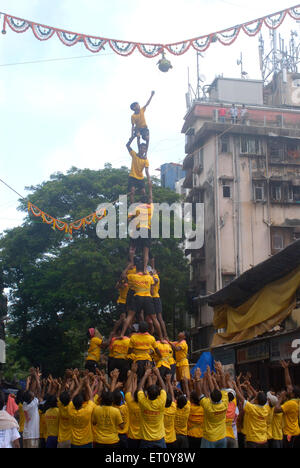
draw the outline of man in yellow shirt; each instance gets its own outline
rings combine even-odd
[[[114,449],[119,447],[119,432],[124,426],[123,419],[119,410],[119,409],[113,407],[113,396],[112,392],[104,391],[101,396],[100,407],[99,405],[95,407],[92,415],[92,419],[94,438],[94,448],[105,448]]]
[[[149,130],[145,118],[145,113],[146,109],[150,103],[155,93],[156,92],[152,91],[150,97],[145,105],[141,108],[138,102],[135,102],[130,105],[130,109],[134,112],[131,117],[132,131],[132,136],[137,136],[141,135],[143,139],[146,143],[147,147],[149,146]]]
[[[166,387],[157,368],[147,369],[138,386],[138,401],[141,413],[141,441],[140,448],[142,449],[159,448],[166,448],[164,422],[164,410],[167,396],[166,391]],[[147,379],[153,372],[156,375],[159,385],[150,385],[147,389],[147,397],[143,390]]]
[[[175,353],[176,365],[176,376],[178,381],[182,381],[184,379],[190,380],[190,376],[189,363],[187,358],[188,352],[188,345],[187,345],[185,332],[181,332],[178,334],[178,338],[177,342],[169,342],[172,348]]]
[[[131,165],[131,169],[129,174],[128,183],[128,192],[130,192],[130,203],[133,204],[136,190],[144,196],[146,195],[144,177],[143,171],[145,170],[149,188],[150,188],[151,184],[151,180],[149,170],[149,162],[147,158],[147,145],[140,142],[139,136],[137,140],[138,148],[138,152],[134,151],[131,146],[132,143],[135,137],[134,136],[129,139],[126,145],[128,151],[132,159]]]
[[[109,347],[109,357],[108,372],[109,376],[114,369],[118,369],[119,373],[118,380],[123,383],[126,381],[129,368],[128,353],[129,346],[130,342],[130,338],[126,336],[122,337],[120,335],[121,330],[117,335],[111,339]]]
[[[101,350],[102,347],[105,347],[105,344],[103,342],[103,338],[95,328],[90,328],[88,331],[89,346],[85,364],[85,368],[91,372],[95,373],[98,366],[100,360]]]
[[[162,305],[161,298],[159,293],[160,287],[160,278],[158,273],[154,266],[152,270],[150,270],[150,274],[152,275],[155,282],[153,289],[153,293],[152,294],[155,312],[161,327],[163,337],[166,341],[168,335],[167,332],[165,323],[163,319],[162,312]],[[154,258],[152,258],[151,261],[151,265],[155,266],[154,265]]]
[[[60,411],[57,405],[57,399],[55,395],[50,395],[47,399],[46,404],[48,408],[45,413],[46,435],[46,448],[57,448],[59,428]]]
[[[157,349],[159,349],[160,353],[161,353],[161,357],[157,357],[156,367],[158,368],[161,376],[163,380],[164,380],[167,374],[171,374],[171,367],[169,359],[172,349],[170,345],[167,340],[164,340],[160,341],[156,341]]]
[[[154,337],[148,333],[148,324],[145,322],[141,322],[139,326],[139,332],[131,335],[128,352],[128,354],[135,354],[135,361],[138,367],[137,370],[137,376],[139,381],[143,377],[145,370],[146,365],[152,362],[151,352],[155,351],[160,358],[162,357],[160,351],[157,346],[156,341]]]

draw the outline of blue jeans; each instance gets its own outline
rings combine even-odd
[[[166,448],[166,445],[165,440],[163,437],[162,439],[155,441],[153,441],[141,440],[140,447],[138,448],[142,449],[159,448]]]
[[[201,444],[201,448],[227,448],[227,440],[226,438],[213,442],[207,440],[203,438],[202,439]]]

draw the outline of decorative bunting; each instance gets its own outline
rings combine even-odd
[[[107,44],[116,54],[126,57],[132,54],[137,49],[144,57],[153,58],[163,51],[167,51],[174,55],[182,55],[188,51],[191,46],[199,52],[203,52],[207,50],[212,43],[217,42],[227,46],[233,44],[241,31],[251,37],[253,37],[259,33],[263,25],[270,29],[277,29],[288,15],[295,20],[300,20],[300,4],[297,5],[275,13],[217,32],[187,40],[169,44],[142,43],[125,41],[100,37],[86,35],[51,27],[2,13],[0,14],[3,18],[3,24],[2,33],[6,35],[6,28],[7,24],[15,33],[23,33],[31,28],[34,35],[39,41],[45,41],[51,38],[55,33],[61,42],[65,45],[70,47],[80,42],[84,43],[85,47],[91,52],[96,53],[100,52]]]
[[[104,209],[102,213],[98,213],[96,212],[89,215],[88,216],[78,220],[71,223],[66,222],[55,218],[49,215],[34,205],[30,202],[28,202],[28,212],[33,214],[36,217],[41,217],[43,222],[49,225],[52,225],[52,229],[57,229],[60,231],[65,231],[66,234],[72,235],[73,230],[78,230],[82,228],[85,229],[86,225],[90,225],[97,222],[102,219],[107,215],[107,210]]]

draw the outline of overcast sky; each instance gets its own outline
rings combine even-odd
[[[129,166],[131,162],[125,146],[130,134],[130,103],[137,100],[143,106],[154,89],[156,93],[147,111],[147,121],[151,134],[149,157],[151,174],[158,175],[157,168],[165,162],[182,162],[184,156],[184,136],[180,134],[186,109],[185,98],[188,81],[188,67],[192,86],[196,86],[196,52],[192,50],[179,57],[169,56],[174,68],[167,73],[160,72],[157,67],[158,58],[146,59],[138,52],[127,58],[118,56],[108,46],[100,54],[92,54],[81,44],[66,48],[55,36],[44,42],[38,41],[30,30],[23,34],[16,34],[7,26],[7,35],[0,34],[0,97],[1,115],[0,138],[0,178],[10,185],[21,194],[27,195],[26,186],[36,185],[48,180],[51,174],[58,171],[65,172],[73,165],[79,168],[102,169],[105,162],[111,162],[114,167]],[[220,30],[295,5],[297,1],[275,0],[230,1],[214,0],[153,0],[149,2],[141,0],[0,0],[0,11],[40,23],[85,34],[141,42],[176,42]],[[242,51],[244,60],[244,68],[252,79],[261,79],[258,58],[258,36],[251,38],[242,33],[230,48],[213,43],[200,61],[201,71],[208,85],[218,73],[228,77],[240,77],[240,68],[236,62]],[[24,215],[16,210],[19,198],[0,182],[0,232],[20,224]],[[299,25],[290,19],[278,30],[289,39],[289,29],[299,30]],[[269,48],[269,31],[265,27],[262,33]]]

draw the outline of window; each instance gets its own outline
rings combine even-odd
[[[284,245],[283,235],[279,233],[274,233],[272,236],[272,248],[274,251],[278,251],[283,249]]]
[[[253,186],[253,195],[254,201],[264,201],[265,199],[265,186],[263,182],[255,182]]]
[[[271,188],[271,200],[274,201],[281,201],[282,196],[281,185],[279,184],[272,184],[270,188]]]
[[[229,136],[227,135],[223,135],[220,139],[220,153],[228,153],[230,148],[229,141]]]
[[[231,198],[231,187],[228,185],[223,185],[223,197],[226,198]]]
[[[241,153],[246,154],[260,154],[262,153],[261,144],[261,140],[257,138],[253,137],[248,137],[242,136],[241,139],[240,145],[240,149]]]

